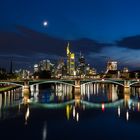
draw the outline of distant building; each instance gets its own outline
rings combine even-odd
[[[25,69],[18,69],[20,70],[15,70],[15,74],[17,75],[17,78],[22,79],[29,79],[30,77],[30,71]]]
[[[58,64],[56,70],[56,76],[59,78],[63,76],[63,75],[67,75],[63,73],[63,69],[65,64],[64,65],[64,60],[61,58],[58,62]]]
[[[69,47],[70,47],[69,43],[68,43],[66,51],[67,55],[67,74],[70,75],[74,75],[75,71],[75,54],[71,52]]]
[[[36,64],[34,66],[34,73],[40,72],[39,71],[39,66],[40,65]]]
[[[119,78],[120,76],[120,71],[116,70],[109,70],[106,75],[105,78]]]
[[[123,69],[123,73],[128,73],[129,71],[127,67],[124,67]]]
[[[96,70],[89,65],[91,64],[87,64],[86,69],[86,76],[92,76],[96,75]]]
[[[25,79],[29,79],[30,73],[31,72],[27,70],[23,70],[22,73],[22,78]]]
[[[83,55],[80,53],[78,67],[77,66],[78,74],[79,75],[85,75],[86,69],[85,59]]]
[[[117,70],[117,61],[108,61],[107,64],[107,71],[112,70]]]
[[[43,60],[39,62],[39,69],[42,71],[46,70],[47,71],[51,69],[51,65],[50,60]]]

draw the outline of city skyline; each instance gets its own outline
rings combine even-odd
[[[86,59],[87,63],[89,63],[99,71],[101,71],[103,66],[104,68],[108,60],[110,59],[118,62],[118,67],[127,67],[131,70],[140,68],[140,62],[139,51],[140,47],[139,11],[139,7],[140,3],[138,0],[132,1],[131,0],[127,1],[123,0],[113,1],[109,0],[103,1],[104,0],[96,1],[98,0],[76,1],[68,1],[60,0],[59,2],[55,0],[51,1],[50,0],[46,1],[19,1],[21,2],[12,1],[12,2],[8,0],[1,2],[0,15],[1,22],[0,25],[0,66],[3,67],[9,68],[9,64],[12,58],[16,67],[23,67],[28,68],[35,63],[41,60],[46,59],[51,59],[55,61],[59,59],[62,56],[66,58],[66,55],[63,55],[68,41],[70,42],[71,48],[77,55],[81,51],[84,55]]]
[[[1,0],[0,3],[0,123],[1,139],[7,140],[11,139],[30,140],[86,140],[90,139],[101,140],[105,139],[112,140],[126,139],[131,140],[140,137],[140,80],[140,4],[140,0]]]

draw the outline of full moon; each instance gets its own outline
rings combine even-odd
[[[46,22],[45,20],[43,23],[44,26],[47,26],[48,24],[47,20]]]

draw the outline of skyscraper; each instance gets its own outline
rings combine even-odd
[[[34,73],[39,72],[39,66],[40,65],[36,64],[34,66]]]
[[[78,67],[79,73],[80,75],[84,75],[85,73],[86,64],[85,63],[85,59],[83,55],[82,55],[80,51],[79,62]]]
[[[70,51],[70,47],[69,43],[68,43],[66,51],[67,55],[67,74],[70,75],[74,75],[75,69],[75,54]]]
[[[39,69],[42,71],[46,70],[46,71],[50,70],[51,64],[50,60],[43,60],[39,62]]]
[[[108,61],[107,66],[107,71],[112,70],[117,70],[117,61]]]

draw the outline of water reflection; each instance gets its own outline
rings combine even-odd
[[[126,119],[128,122],[129,118],[129,111],[127,109],[126,114]]]
[[[127,121],[129,120],[130,116],[129,111],[134,111],[132,112],[140,111],[140,104],[139,100],[140,94],[140,88],[138,87],[126,88],[113,84],[89,83],[91,84],[85,84],[80,87],[75,87],[64,84],[52,84],[43,86],[35,85],[30,87],[30,91],[32,91],[28,94],[24,94],[21,88],[16,89],[0,93],[0,119],[5,118],[11,115],[11,110],[9,114],[7,108],[14,106],[17,106],[17,112],[19,113],[23,113],[25,117],[25,124],[27,124],[30,115],[30,111],[34,103],[35,104],[40,104],[48,106],[49,106],[50,104],[52,109],[55,105],[55,108],[60,107],[65,108],[65,113],[67,120],[71,120],[72,119],[78,122],[80,119],[82,110],[83,111],[85,111],[90,108],[99,108],[100,111],[104,112],[109,108],[115,108],[117,113],[116,116],[122,117],[125,112],[125,117]],[[70,103],[67,102],[72,101],[74,100],[74,102]],[[63,105],[59,104],[63,103]]]
[[[47,122],[45,121],[43,126],[42,139],[42,140],[46,140],[47,138]]]
[[[27,125],[30,114],[29,104],[28,106],[27,104],[27,108],[25,114],[25,125]]]
[[[120,113],[121,109],[120,111],[120,106],[118,106],[118,115],[120,118],[121,111]]]
[[[96,135],[100,140],[100,131],[102,127],[103,138],[101,137],[102,140],[105,135],[109,138],[115,138],[109,132],[113,130],[117,130],[117,134],[120,136],[115,139],[119,139],[121,134],[124,133],[126,138],[126,132],[129,136],[131,130],[129,126],[133,126],[133,130],[139,129],[140,120],[139,115],[140,117],[140,88],[138,87],[126,88],[126,89],[120,86],[112,84],[100,84],[97,83],[93,84],[82,85],[79,89],[79,87],[74,87],[63,84],[56,84],[36,85],[32,86],[31,92],[28,94],[23,94],[22,90],[21,88],[1,93],[0,94],[0,112],[1,132],[7,129],[6,134],[12,133],[15,137],[20,133],[25,140],[26,138],[31,139],[44,140],[49,139],[63,139],[70,135],[69,139],[89,139],[86,135],[93,137]],[[10,128],[17,128],[15,134],[15,130]],[[117,123],[117,125],[114,125],[113,121]],[[2,121],[6,119],[9,121]],[[25,137],[22,135],[24,132]],[[121,125],[121,129],[117,129],[120,127]],[[105,131],[106,127],[108,129]]]
[[[118,100],[119,97],[118,96],[119,92],[118,87],[117,85],[109,84],[100,84],[94,83],[96,84],[88,84],[82,85],[81,90],[82,99],[86,100],[90,102],[108,102],[106,101],[112,102]]]

